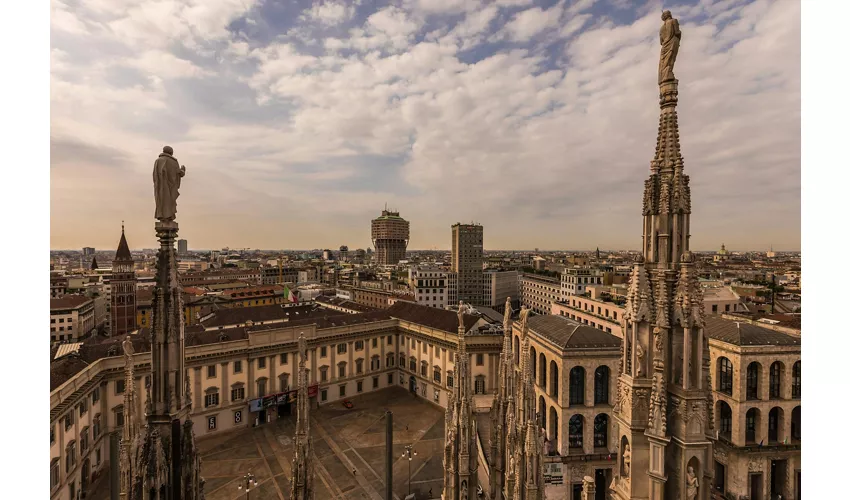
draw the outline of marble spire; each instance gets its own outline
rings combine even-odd
[[[289,498],[293,500],[312,500],[314,496],[313,482],[314,476],[313,450],[310,429],[309,403],[307,373],[306,365],[307,361],[307,342],[302,332],[298,340],[299,354],[298,377],[298,389],[296,402],[297,410],[297,418],[294,448],[294,454],[291,467],[290,492]]]

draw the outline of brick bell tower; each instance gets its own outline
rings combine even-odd
[[[125,236],[124,225],[122,220],[122,232],[116,254],[113,263],[113,269],[111,281],[111,297],[110,306],[111,336],[122,336],[136,330],[136,278],[134,268],[134,262]]]

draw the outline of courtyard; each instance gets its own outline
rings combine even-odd
[[[398,387],[390,387],[381,390],[349,398],[354,406],[348,410],[338,401],[311,410],[311,432],[316,461],[314,484],[316,499],[354,499],[377,500],[385,497],[385,410],[393,411],[393,485],[394,499],[403,500],[410,490],[418,499],[439,498],[442,491],[443,472],[442,457],[444,438],[444,410]],[[250,500],[289,499],[289,483],[296,418],[294,414],[261,426],[198,439],[207,500],[246,500],[245,491],[237,489],[241,478],[250,471],[259,484],[250,491]],[[412,445],[416,455],[410,463],[402,456],[406,445]],[[96,488],[100,494],[96,498],[109,498],[105,488]],[[410,481],[408,485],[408,466],[410,470]]]

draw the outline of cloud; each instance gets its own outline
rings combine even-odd
[[[404,1],[376,9],[368,4],[317,2],[312,8],[259,2],[141,1],[120,3],[87,0],[72,8],[55,0],[53,9],[68,14],[52,24],[51,76],[52,246],[74,248],[114,239],[114,227],[124,218],[135,227],[149,227],[152,204],[148,184],[150,164],[164,144],[171,144],[188,171],[180,201],[181,230],[195,247],[311,248],[337,245],[369,247],[368,222],[387,201],[412,222],[411,248],[448,248],[450,224],[463,219],[483,222],[486,248],[637,248],[643,183],[654,151],[659,112],[657,100],[658,8],[606,11],[612,2],[561,2],[545,10],[525,2]],[[733,248],[799,248],[800,99],[799,4],[757,0],[698,4],[675,9],[685,35],[675,70],[680,82],[679,124],[685,165],[693,189],[692,248],[711,249],[723,242]],[[153,246],[152,231],[130,244]],[[80,227],[78,221],[94,219],[99,223]]]

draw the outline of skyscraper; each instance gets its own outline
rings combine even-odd
[[[95,253],[95,248],[91,247],[83,247],[82,252],[83,256],[87,256],[94,255]]]
[[[184,254],[188,253],[188,243],[186,239],[180,239],[177,241],[178,249],[178,253],[180,254]]]
[[[389,211],[385,209],[380,216],[372,221],[372,240],[375,247],[375,255],[372,262],[378,265],[396,265],[401,260],[405,258],[406,250],[409,240],[409,222],[400,217],[398,212]]]
[[[479,306],[483,305],[484,284],[483,273],[483,227],[479,224],[465,224],[457,223],[452,226],[452,253],[451,270],[457,273],[457,300],[466,303]]]
[[[118,247],[113,264],[112,276],[110,281],[111,293],[110,311],[111,315],[110,327],[112,336],[124,335],[135,330],[136,318],[136,278],[134,268],[134,262],[125,237],[124,228],[122,223],[122,232]]]
[[[715,433],[708,338],[706,334],[702,292],[689,246],[691,208],[689,178],[683,171],[683,159],[680,149],[677,111],[678,91],[672,68],[678,49],[679,25],[666,10],[661,31],[662,52],[659,68],[660,114],[656,152],[650,164],[651,173],[645,184],[642,212],[643,226],[642,258],[634,265],[630,279],[624,320],[622,358],[614,412],[619,446],[612,497],[618,500],[633,499],[692,498],[706,499],[714,474],[713,442]]]

